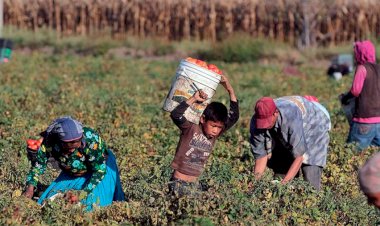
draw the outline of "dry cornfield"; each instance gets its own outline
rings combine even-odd
[[[371,37],[378,36],[380,31],[380,1],[374,0],[269,0],[265,1],[255,0],[116,0],[4,0],[4,20],[6,25],[11,25],[17,28],[25,28],[37,31],[41,28],[49,28],[56,31],[59,36],[109,34],[118,39],[122,39],[128,36],[151,37],[160,37],[171,40],[181,40],[186,39],[219,41],[235,32],[249,33],[252,37],[264,37],[296,44],[314,44],[329,45]]]

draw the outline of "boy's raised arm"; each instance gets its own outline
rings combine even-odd
[[[202,102],[206,100],[207,100],[207,94],[206,94],[202,91],[197,91],[193,96],[186,101],[181,102],[171,113],[170,116],[175,124],[180,128],[180,129],[190,127],[188,126],[192,124],[184,117],[184,112],[186,111],[189,106],[196,102]]]
[[[224,87],[229,94],[230,98],[230,107],[227,121],[225,125],[225,131],[229,129],[238,121],[239,117],[239,110],[238,101],[233,88],[226,76],[222,75],[220,76],[222,77],[221,82],[222,86]]]
[[[237,102],[237,98],[235,94],[234,90],[228,79],[225,75],[221,75],[222,79],[221,77],[221,82],[220,82],[222,85],[226,90],[229,94],[230,98],[231,101],[236,102]]]

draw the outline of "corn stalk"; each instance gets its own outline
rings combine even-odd
[[[114,38],[123,39],[128,36],[149,37],[159,37],[171,40],[181,40],[185,39],[198,40],[210,40],[215,41],[222,40],[234,33],[239,32],[247,33],[254,38],[263,37],[295,44],[301,47],[318,44],[323,45],[333,45],[344,42],[349,42],[374,36],[380,36],[380,1],[374,0],[326,0],[322,1],[312,0],[270,0],[266,1],[252,0],[183,0],[179,1],[171,0],[110,0],[106,1],[98,0],[3,0],[4,4],[4,21],[6,25],[11,25],[18,28],[25,28],[36,31],[42,28],[54,29],[59,36],[78,35],[110,35]]]

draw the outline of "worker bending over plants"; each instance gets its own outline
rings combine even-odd
[[[268,97],[262,97],[256,102],[254,115],[251,120],[250,131],[250,141],[253,154],[255,158],[254,174],[257,179],[261,177],[267,166],[273,170],[275,174],[282,177],[281,183],[285,184],[299,174],[301,168],[303,176],[315,189],[320,190],[322,170],[326,163],[329,140],[329,136],[328,132],[331,127],[330,117],[328,112],[322,105],[317,102],[317,98],[310,96],[303,97],[299,96],[286,96],[275,99]]]
[[[62,171],[58,177],[43,193],[37,202],[41,204],[46,200],[59,193],[64,194],[67,199],[73,203],[79,202],[85,206],[86,210],[92,210],[93,205],[104,206],[110,205],[114,201],[124,201],[124,194],[121,187],[120,179],[115,157],[111,150],[107,148],[106,144],[97,133],[92,129],[87,127],[83,127],[81,123],[70,117],[63,117],[55,120],[46,130],[41,133],[43,140],[41,145],[36,152],[34,157],[31,157],[32,162],[32,166],[27,178],[27,187],[24,193],[27,198],[32,198],[38,181],[39,176],[45,172],[48,158],[51,156],[58,162]]]

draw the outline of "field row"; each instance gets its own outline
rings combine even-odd
[[[30,55],[15,53],[11,63],[0,66],[0,195],[0,224],[95,224],[99,225],[116,223],[157,225],[173,223],[187,225],[238,224],[321,225],[372,225],[380,220],[375,209],[367,205],[365,197],[360,192],[356,178],[357,169],[374,149],[359,157],[344,143],[349,128],[336,97],[350,86],[351,78],[345,78],[339,83],[328,79],[324,72],[307,63],[299,68],[305,76],[290,76],[283,73],[280,65],[272,64],[211,62],[227,72],[240,100],[241,116],[239,122],[218,141],[212,156],[200,181],[208,186],[208,191],[197,197],[185,197],[174,205],[166,194],[171,172],[170,163],[173,159],[179,132],[166,113],[161,110],[178,62],[114,59],[103,57],[61,55],[49,56],[36,52]],[[55,118],[62,115],[71,115],[87,125],[97,129],[109,147],[114,150],[121,173],[121,181],[128,200],[95,211],[91,214],[78,214],[78,209],[62,200],[40,207],[34,202],[19,196],[24,187],[26,174],[30,167],[26,157],[25,140],[38,134]],[[294,94],[317,96],[330,112],[333,125],[327,166],[323,173],[321,193],[317,193],[303,181],[296,179],[287,186],[272,184],[273,175],[268,172],[260,183],[252,178],[253,159],[248,141],[250,119],[252,115],[252,106],[259,97],[266,95],[275,97]],[[58,172],[48,169],[41,181],[41,187],[46,186],[57,176]],[[214,99],[228,104],[228,96],[222,88],[218,88]]]

